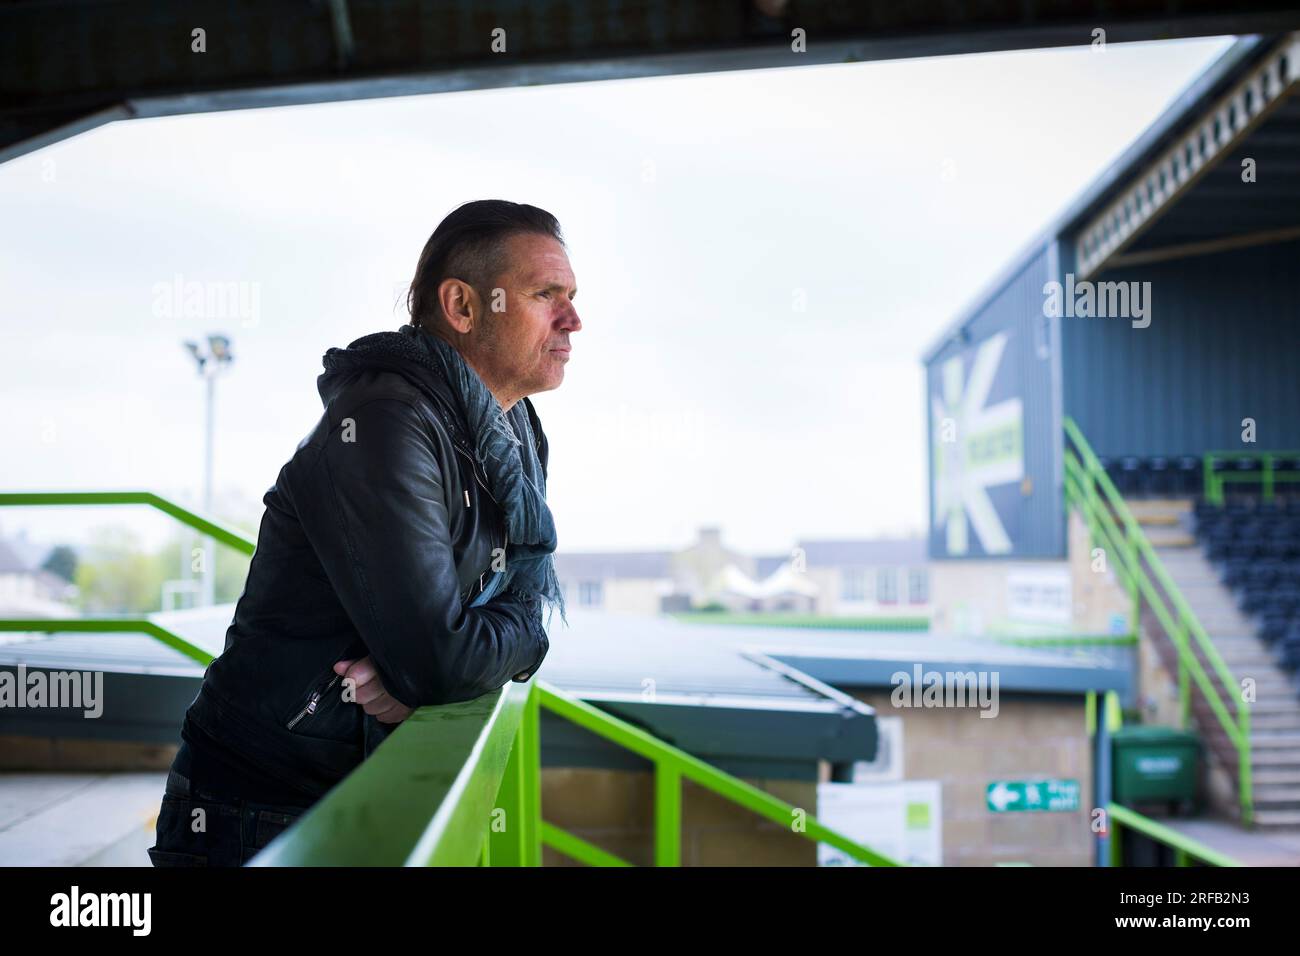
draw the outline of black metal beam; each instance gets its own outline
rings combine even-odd
[[[1293,4],[1252,0],[986,0],[974,4],[940,0],[722,0],[694,3],[670,0],[220,0],[160,3],[155,0],[22,0],[0,4],[0,162],[111,119],[469,89],[1088,44],[1100,28],[1109,43],[1180,37],[1283,31],[1300,27],[1300,10]],[[804,30],[806,53],[791,50],[794,30]],[[196,52],[195,30],[203,30],[204,52]]]

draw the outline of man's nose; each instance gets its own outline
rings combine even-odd
[[[581,330],[582,324],[577,312],[576,307],[570,302],[561,319],[559,324],[559,328],[571,332],[575,332]]]

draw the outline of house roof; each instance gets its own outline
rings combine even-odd
[[[924,565],[927,561],[926,541],[922,538],[907,539],[837,540],[801,540],[798,546],[804,550],[808,567],[843,566],[883,566]]]
[[[672,577],[671,560],[674,552],[666,551],[647,552],[589,552],[585,553],[557,552],[554,557],[556,574],[560,579],[571,578],[598,580],[607,578],[664,579]]]
[[[32,571],[30,566],[10,543],[0,538],[0,574],[19,574]]]

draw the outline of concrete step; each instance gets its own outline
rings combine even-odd
[[[1266,751],[1253,751],[1251,757],[1252,768],[1257,771],[1265,768],[1275,771],[1300,771],[1300,752],[1278,751]]]
[[[1228,664],[1229,669],[1239,681],[1250,679],[1255,681],[1256,702],[1264,697],[1274,701],[1297,700],[1297,692],[1294,684],[1284,677],[1279,676],[1274,665],[1236,665]]]
[[[1281,714],[1300,716],[1300,697],[1293,697],[1288,699],[1257,700],[1250,705],[1252,717]]]
[[[1297,808],[1300,808],[1300,786],[1293,786],[1266,784],[1256,784],[1253,788],[1254,800],[1257,805],[1265,805],[1276,806],[1280,804],[1297,804]]]
[[[1182,515],[1175,513],[1155,513],[1142,515],[1134,513],[1138,523],[1143,529],[1159,527],[1182,527]]]
[[[1222,660],[1238,679],[1245,677],[1253,677],[1257,678],[1263,673],[1273,670],[1276,666],[1269,656],[1257,654],[1241,654],[1221,653]]]
[[[1275,732],[1288,732],[1300,734],[1300,714],[1293,713],[1267,714],[1252,712],[1251,719],[1252,730],[1257,730]]]
[[[1192,513],[1194,507],[1191,499],[1156,499],[1126,499],[1126,504],[1133,515],[1140,523],[1151,518],[1160,518],[1171,517],[1177,519]]]
[[[1300,828],[1300,810],[1257,810],[1254,816],[1255,824],[1260,827],[1277,828]]]
[[[1300,786],[1300,766],[1296,769],[1276,769],[1256,770],[1253,774],[1253,783],[1257,787],[1276,785],[1285,786]]]

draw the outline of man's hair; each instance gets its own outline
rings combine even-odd
[[[429,331],[436,322],[445,321],[437,293],[438,287],[445,279],[454,278],[467,282],[484,299],[488,298],[488,284],[506,269],[505,254],[507,240],[514,235],[532,233],[549,236],[564,244],[558,220],[552,214],[535,206],[502,200],[479,200],[465,203],[456,208],[441,221],[424,246],[407,297],[407,306],[412,325]]]

